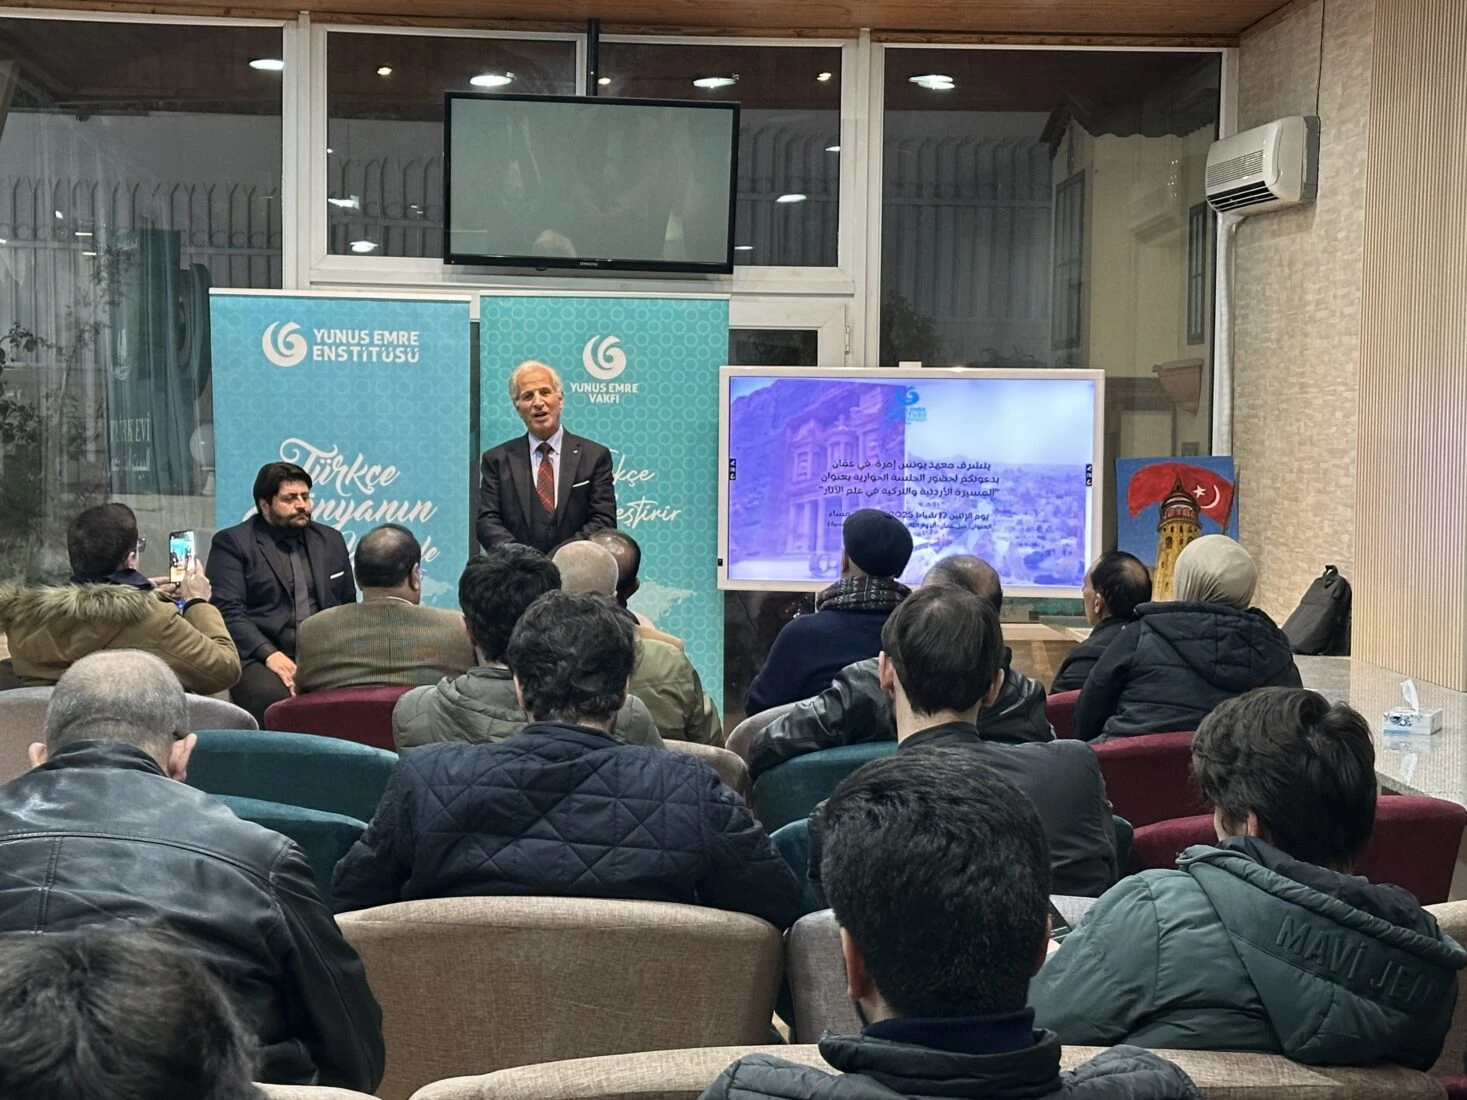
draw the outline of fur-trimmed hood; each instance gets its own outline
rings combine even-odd
[[[155,591],[145,591],[129,586],[105,584],[26,587],[0,585],[0,630],[5,630],[18,673],[23,665],[65,666],[91,652],[113,646],[119,635],[126,631],[136,632],[150,617],[160,615],[161,605],[170,601]]]
[[[145,591],[129,586],[106,584],[30,587],[0,584],[0,629],[27,628],[51,625],[61,621],[122,627],[140,623],[163,597],[155,591]]]

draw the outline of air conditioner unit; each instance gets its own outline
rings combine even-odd
[[[1208,153],[1205,177],[1206,199],[1217,212],[1253,213],[1314,201],[1317,191],[1319,121],[1316,117],[1290,116],[1212,143]]]

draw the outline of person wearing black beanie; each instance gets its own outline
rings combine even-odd
[[[814,614],[797,616],[778,633],[762,668],[746,692],[745,709],[747,715],[819,694],[847,664],[877,656],[881,649],[881,631],[888,616],[911,592],[896,579],[905,570],[914,548],[911,534],[900,520],[878,509],[865,507],[848,514],[842,526],[841,579],[817,594]]]

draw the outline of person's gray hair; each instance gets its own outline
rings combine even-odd
[[[545,363],[535,360],[528,360],[521,363],[511,371],[508,382],[508,391],[512,401],[516,400],[518,395],[517,386],[517,380],[522,373],[534,369],[544,370],[550,375],[554,392],[563,394],[563,382],[558,372],[552,367]]]
[[[580,540],[561,545],[552,556],[552,560],[560,572],[563,591],[575,594],[588,594],[614,597],[619,577],[619,569],[615,556],[606,548],[588,540]]]
[[[142,651],[121,649],[97,651],[73,663],[56,683],[45,715],[45,743],[51,755],[73,742],[97,740],[122,742],[141,749],[160,760],[165,759],[175,739],[189,730],[186,695],[177,677],[160,658]]]

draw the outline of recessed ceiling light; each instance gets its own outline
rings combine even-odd
[[[328,204],[343,209],[360,210],[360,197],[355,195],[346,197],[329,197],[327,200]]]
[[[503,73],[487,73],[478,75],[470,79],[470,84],[476,87],[490,88],[507,86],[514,81],[514,74],[510,72]]]
[[[825,151],[829,153],[838,153],[841,151],[841,147],[838,143],[830,146],[825,147]]]
[[[8,239],[4,238],[0,238],[0,245],[4,245],[8,244]]]
[[[955,86],[955,81],[951,76],[943,74],[926,74],[911,77],[908,81],[929,90],[938,91],[952,90]]]
[[[734,251],[752,251],[755,246],[747,245],[734,245]]]
[[[380,77],[390,77],[393,71],[391,67],[383,65],[376,70],[376,74]]]
[[[820,72],[816,78],[818,82],[828,82],[833,78],[833,74],[830,72]]]
[[[378,246],[375,242],[365,239],[361,239],[350,242],[349,248],[353,253],[362,254],[370,253],[376,250]]]
[[[612,82],[611,77],[606,76],[599,77],[597,82],[599,86],[609,86]]]
[[[75,231],[73,235],[77,238],[91,238],[95,235],[90,231]]]
[[[807,195],[800,193],[787,193],[777,197],[775,201],[781,204],[791,204],[803,202],[807,200]]]
[[[54,210],[54,215],[57,220],[64,220],[64,216],[62,212],[58,210]]]
[[[326,150],[327,155],[331,155],[334,154],[334,149],[328,146]]]
[[[96,257],[97,253],[94,251],[84,251],[80,254],[84,257]]]
[[[283,71],[285,64],[283,60],[274,58],[257,58],[249,61],[249,67],[258,71],[277,72]]]
[[[705,89],[717,89],[731,86],[738,82],[739,76],[736,74],[721,76],[709,76],[696,78],[691,82],[694,87]]]

